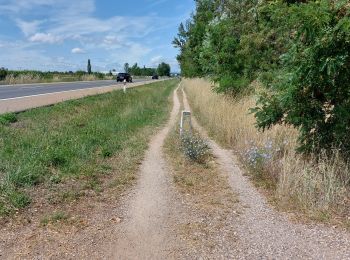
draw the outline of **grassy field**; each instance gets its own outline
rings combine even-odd
[[[78,183],[79,189],[99,189],[99,179],[106,176],[113,180],[113,185],[122,185],[127,184],[132,180],[145,150],[150,136],[160,124],[166,120],[169,110],[169,96],[179,81],[174,80],[156,83],[128,90],[126,95],[121,91],[115,91],[111,93],[61,103],[54,106],[35,109],[15,115],[8,115],[0,117],[0,215],[6,215],[25,207],[31,203],[34,187],[40,187],[49,190],[56,186],[60,187],[66,183]],[[74,196],[74,190],[69,190],[60,197]],[[61,200],[53,196],[49,196],[51,200]]]
[[[332,157],[321,156],[317,158],[310,157],[306,158],[295,152],[297,140],[297,130],[286,126],[277,126],[265,132],[258,131],[255,127],[255,118],[248,110],[255,106],[254,95],[234,100],[229,97],[217,94],[212,91],[211,83],[201,79],[195,80],[185,80],[184,85],[191,105],[196,116],[214,138],[229,149],[234,149],[247,171],[258,186],[262,188],[270,194],[269,198],[275,203],[282,208],[296,212],[302,212],[306,216],[319,220],[341,222],[350,226],[350,222],[348,218],[350,201],[349,195],[350,177],[349,165],[342,161],[336,152]]]

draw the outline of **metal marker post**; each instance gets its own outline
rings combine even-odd
[[[124,84],[123,87],[123,92],[126,93],[126,79],[124,79],[123,84]]]
[[[182,136],[184,130],[184,126],[185,120],[187,117],[189,120],[190,131],[192,131],[191,113],[190,111],[182,111],[181,115],[180,128],[180,135]]]

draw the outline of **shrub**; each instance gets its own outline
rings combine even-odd
[[[8,113],[6,114],[0,115],[0,125],[8,125],[8,124],[17,122],[17,118],[16,114],[12,113]]]
[[[278,78],[272,83],[267,91],[259,98],[258,107],[254,110],[260,128],[265,129],[275,124],[288,124],[300,129],[299,142],[299,151],[310,153],[319,152],[323,149],[339,148],[342,154],[348,157],[350,153],[350,140],[348,136],[350,128],[350,19],[349,5],[344,4],[335,5],[327,1],[319,1],[294,6],[289,19],[296,29],[294,33],[295,38],[288,52],[282,56],[283,68]]]
[[[208,155],[209,147],[206,141],[202,139],[199,135],[195,135],[189,132],[184,132],[181,137],[181,147],[184,153],[187,158],[193,161],[200,162],[202,162],[206,155]]]
[[[239,153],[239,159],[259,186],[269,189],[274,201],[281,205],[284,209],[289,208],[295,209],[301,212],[305,210],[315,218],[320,213],[326,213],[335,217],[337,222],[340,218],[349,216],[350,174],[350,164],[342,158],[338,152],[333,150],[331,155],[322,151],[320,155],[306,156],[298,154],[294,151],[297,144],[297,129],[284,125],[277,125],[264,132],[259,131],[254,126],[255,121],[253,115],[248,113],[249,109],[255,102],[255,96],[241,98],[238,100],[213,92],[211,82],[200,79],[193,80],[185,79],[183,85],[186,91],[191,107],[211,135],[227,148]]]
[[[264,147],[258,147],[257,145],[253,144],[249,145],[245,152],[244,151],[243,157],[244,159],[251,168],[256,169],[262,167],[262,164],[266,164],[267,163],[272,159],[273,155],[273,145],[272,141],[269,140],[265,145]]]

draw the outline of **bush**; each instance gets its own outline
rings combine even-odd
[[[101,80],[104,79],[105,75],[104,74],[99,72],[96,72],[92,74],[96,77],[96,78]]]
[[[184,153],[187,158],[193,161],[200,162],[202,162],[206,155],[208,155],[209,147],[206,141],[202,139],[199,135],[195,135],[189,132],[186,132],[182,134],[181,139],[181,147]]]
[[[8,125],[8,124],[17,122],[17,118],[16,114],[12,113],[8,113],[6,114],[0,115],[0,125]]]
[[[323,148],[330,151],[334,148],[339,148],[342,154],[350,157],[350,140],[348,136],[350,128],[350,19],[349,5],[341,4],[337,8],[328,1],[319,1],[301,5],[294,6],[291,13],[290,19],[296,29],[293,42],[287,53],[282,56],[283,68],[279,76],[259,99],[258,106],[254,111],[260,128],[265,129],[275,124],[288,124],[300,129],[299,142],[300,142],[299,151],[310,153],[315,152],[319,153]]]
[[[2,67],[1,69],[0,67],[0,80],[4,80],[6,77],[8,73],[7,69],[6,69]]]

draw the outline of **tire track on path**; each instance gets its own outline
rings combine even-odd
[[[236,158],[231,151],[222,148],[214,141],[209,138],[207,132],[198,123],[193,116],[193,125],[201,134],[209,140],[209,144],[220,166],[222,173],[228,177],[229,183],[234,192],[238,193],[240,202],[244,209],[238,220],[235,224],[239,240],[235,259],[343,259],[350,259],[350,233],[344,230],[333,229],[322,225],[306,225],[291,222],[285,214],[277,212],[271,207],[263,196],[256,190],[247,177],[245,177],[235,162]],[[186,110],[191,110],[184,90],[182,88],[184,99],[184,106]]]
[[[175,229],[173,224],[176,219],[176,203],[167,165],[163,155],[162,149],[164,141],[170,130],[176,122],[176,118],[179,112],[180,104],[175,90],[173,97],[173,107],[169,121],[165,127],[157,134],[152,139],[150,143],[143,162],[140,168],[140,176],[136,187],[130,198],[126,205],[127,210],[125,222],[121,224],[121,233],[115,244],[111,248],[113,259],[163,259],[176,258],[176,254],[179,249],[179,239],[177,239]]]

